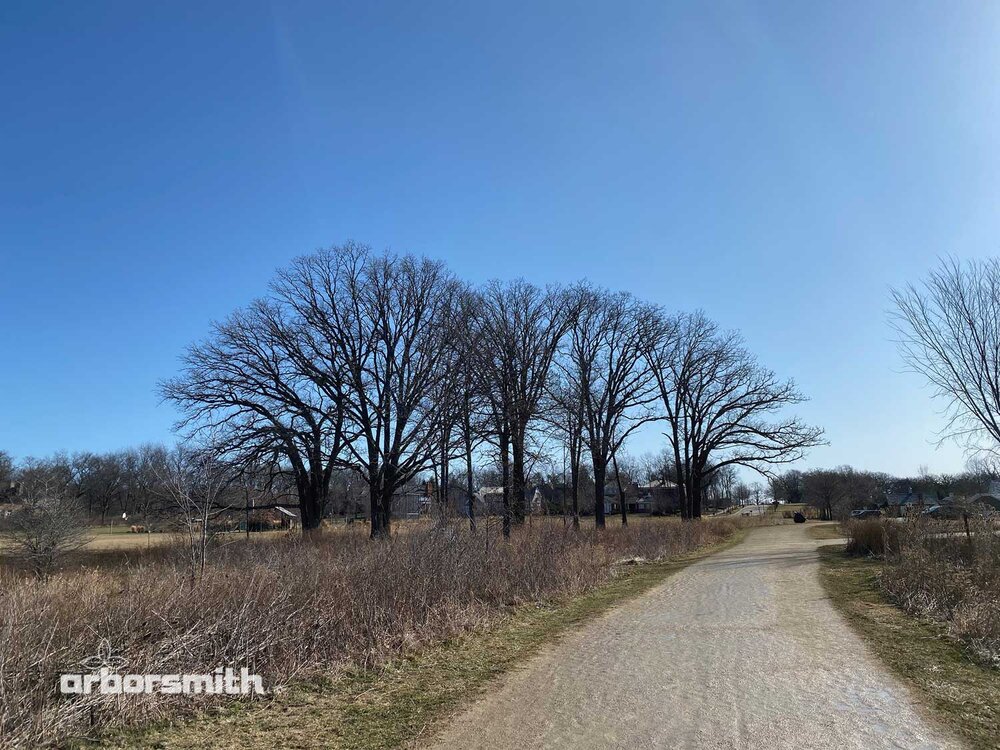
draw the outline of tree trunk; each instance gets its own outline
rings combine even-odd
[[[595,495],[595,524],[596,528],[601,529],[605,528],[604,494],[606,477],[606,465],[600,464],[600,461],[594,460],[594,467]]]
[[[525,493],[526,483],[524,461],[524,437],[514,435],[512,441],[512,453],[513,457],[512,468],[512,512],[513,522],[517,524],[523,523],[525,519]]]
[[[446,445],[442,446],[441,465],[441,476],[439,486],[439,500],[443,508],[450,516],[449,497],[449,483],[450,473],[449,458]]]
[[[395,490],[394,485],[387,484],[383,487],[382,500],[382,529],[384,538],[389,539],[391,530],[391,512],[393,495]]]
[[[467,476],[467,482],[468,506],[467,506],[470,529],[472,533],[476,532],[474,484],[472,452],[472,443],[468,418],[466,418],[465,427],[466,434],[465,447],[465,456]]]
[[[579,517],[579,480],[580,476],[579,467],[579,461],[578,459],[571,462],[571,495],[572,509],[573,525],[575,529],[579,529],[580,524]]]
[[[689,502],[689,494],[687,484],[687,477],[682,463],[679,446],[675,441],[673,446],[675,463],[676,481],[679,495],[678,500],[679,508],[682,519],[689,519],[691,510]]]
[[[508,436],[505,434],[500,436],[500,447],[501,469],[503,489],[502,498],[503,498],[502,519],[503,536],[509,539],[511,532],[511,490],[509,445],[510,441]]]
[[[376,540],[389,538],[392,489],[390,484],[384,478],[381,483],[375,482],[369,486],[371,527],[370,538]]]
[[[612,456],[613,465],[619,497],[620,508],[621,512],[622,523],[623,527],[628,525],[627,512],[627,504],[624,491],[619,472],[616,455]]]
[[[305,534],[312,532],[319,528],[322,518],[322,510],[324,505],[323,498],[324,493],[323,488],[317,486],[311,480],[300,494],[299,505],[302,530]]]
[[[693,472],[691,484],[692,489],[690,503],[690,519],[700,519],[702,515],[702,478],[698,472]]]

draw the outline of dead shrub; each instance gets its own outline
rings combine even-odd
[[[968,535],[961,524],[915,519],[900,525],[898,545],[879,576],[881,587],[892,600],[913,614],[934,620],[946,626],[950,635],[964,644],[981,660],[1000,668],[1000,539],[996,525],[987,519],[971,519]]]
[[[899,544],[900,528],[899,523],[890,519],[849,520],[846,525],[847,537],[847,553],[855,555],[881,556],[898,549]]]
[[[0,731],[5,747],[24,748],[62,743],[69,737],[175,716],[218,699],[203,695],[58,695],[59,674],[89,672],[80,663],[98,653],[103,639],[109,642],[124,674],[208,673],[219,666],[245,667],[262,676],[266,690],[349,664],[373,668],[406,651],[491,624],[517,604],[557,599],[593,589],[618,573],[614,562],[630,556],[653,560],[682,554],[732,534],[738,524],[727,520],[687,523],[650,519],[599,533],[546,522],[517,530],[511,542],[483,532],[473,535],[458,527],[426,527],[400,533],[384,544],[368,542],[362,528],[326,532],[318,541],[288,540],[234,544],[218,548],[199,581],[193,582],[181,551],[155,550],[121,564],[77,567],[58,572],[45,581],[0,570]]]

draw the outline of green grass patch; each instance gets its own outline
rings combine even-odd
[[[411,654],[377,670],[344,670],[334,678],[297,685],[270,700],[256,704],[239,704],[184,722],[113,735],[99,742],[97,746],[124,748],[175,748],[224,750],[230,748],[330,748],[338,750],[389,750],[432,736],[453,713],[482,694],[485,688],[495,679],[571,629],[648,590],[691,563],[739,542],[746,533],[740,530],[727,540],[676,559],[621,568],[619,577],[591,592],[558,603],[521,605],[497,625]]]
[[[842,547],[820,549],[822,582],[833,603],[878,657],[894,672],[913,688],[938,721],[966,740],[971,748],[986,750],[996,750],[1000,736],[1000,671],[977,662],[956,643],[948,638],[943,627],[913,617],[894,605],[883,595],[877,580],[878,571],[884,563],[872,558],[852,557],[845,554]]]

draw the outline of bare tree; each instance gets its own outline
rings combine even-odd
[[[476,449],[486,438],[489,404],[477,375],[479,341],[475,334],[477,327],[471,323],[476,320],[479,296],[471,290],[465,288],[458,299],[459,309],[455,331],[456,360],[454,364],[454,394],[465,476],[466,510],[471,531],[476,533],[475,500],[475,472],[473,456]]]
[[[840,474],[833,470],[812,470],[803,475],[803,496],[806,502],[818,509],[822,520],[833,520],[836,515],[840,515],[837,509],[840,504],[843,494],[843,488]]]
[[[793,504],[803,502],[803,475],[801,471],[792,469],[781,473],[776,473],[769,478],[770,489],[772,498],[777,502],[789,503]]]
[[[499,451],[504,483],[505,535],[510,535],[510,522],[519,523],[524,520],[526,479],[525,464],[529,429],[539,417],[543,397],[546,392],[553,360],[560,342],[572,323],[573,313],[569,296],[560,289],[552,288],[543,290],[523,280],[510,282],[491,282],[479,294],[475,333],[478,344],[477,357],[481,391],[487,399],[494,442]]]
[[[171,452],[162,468],[163,473],[160,479],[162,490],[177,510],[183,532],[186,536],[190,567],[193,577],[197,578],[205,573],[210,537],[210,522],[221,513],[238,503],[237,497],[229,498],[234,502],[227,502],[228,491],[240,474],[239,467],[228,463],[220,456],[216,447],[204,447],[179,446]]]
[[[583,432],[584,406],[580,389],[572,379],[564,374],[552,382],[551,396],[554,406],[548,410],[548,417],[562,441],[566,452],[567,465],[570,475],[571,516],[574,528],[579,528],[581,464],[584,446]]]
[[[13,557],[23,561],[38,577],[47,577],[65,554],[78,548],[86,542],[86,532],[85,520],[76,503],[65,492],[65,484],[57,481],[33,483],[22,495],[20,507],[6,519],[6,529]]]
[[[566,356],[559,362],[574,391],[579,394],[582,406],[583,439],[590,453],[595,481],[594,509],[596,527],[605,527],[604,496],[607,467],[633,430],[657,417],[651,407],[658,397],[656,382],[643,355],[645,333],[639,303],[628,293],[612,293],[581,284],[575,291],[576,314],[569,334]],[[627,524],[626,506],[622,497],[622,523]]]
[[[410,480],[433,465],[440,448],[440,423],[433,397],[449,374],[460,285],[441,263],[411,256],[375,255],[365,245],[349,244],[298,259],[290,270],[283,272],[275,289],[301,318],[312,355],[302,361],[315,363],[312,376],[317,383],[326,383],[333,377],[341,378],[342,406],[352,435],[346,442],[348,463],[364,478],[369,488],[372,539],[389,536],[393,495]]]
[[[964,262],[945,260],[919,285],[911,285],[891,291],[895,308],[890,320],[898,335],[898,347],[907,367],[925,377],[934,389],[934,394],[944,403],[948,420],[942,439],[954,437],[966,443],[969,448],[995,451],[1000,443],[1000,259]]]
[[[13,494],[15,479],[14,461],[10,454],[4,451],[0,451],[0,502],[4,501]]]
[[[163,494],[159,485],[160,478],[163,474],[169,451],[161,444],[144,444],[127,450],[122,453],[122,466],[126,505],[123,509],[130,515],[138,515],[142,520],[143,524],[148,525],[153,517],[159,514],[162,508]]]
[[[107,524],[109,515],[116,506],[118,511],[111,516],[124,512],[123,504],[125,493],[125,479],[123,471],[123,455],[118,453],[88,454],[73,457],[74,469],[77,473],[77,482],[78,492],[87,499],[88,511],[92,514],[96,508],[101,524]]]
[[[778,412],[805,400],[792,381],[780,381],[771,370],[761,367],[736,333],[723,333],[701,313],[668,316],[656,308],[646,308],[645,349],[644,354],[655,376],[668,427],[667,436],[675,457],[679,484],[682,488],[682,507],[685,518],[700,518],[705,479],[725,466],[745,466],[766,475],[771,467],[801,460],[807,449],[822,443],[822,430],[805,424],[795,417],[777,417]]]
[[[345,441],[343,400],[336,374],[340,371],[334,367],[317,374],[312,352],[306,348],[301,322],[294,319],[274,301],[260,300],[213,327],[213,334],[207,341],[191,346],[184,357],[183,374],[160,385],[164,398],[176,404],[184,416],[178,425],[188,439],[202,439],[209,434],[218,449],[234,462],[252,465],[279,455],[296,484],[303,532],[318,528],[326,508],[330,475],[340,460]]]

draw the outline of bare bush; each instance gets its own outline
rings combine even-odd
[[[900,524],[891,520],[866,519],[868,520],[854,520],[847,522],[846,527],[848,543],[846,547],[848,554],[861,555],[882,556],[889,552],[899,550]]]
[[[640,557],[650,560],[682,554],[731,534],[736,524],[725,520],[685,524],[665,520],[585,533],[555,523],[535,524],[507,544],[452,527],[423,528],[394,535],[390,544],[370,545],[357,531],[333,531],[317,541],[292,540],[231,545],[209,560],[203,576],[193,585],[183,551],[156,551],[137,563],[112,569],[76,568],[39,582],[6,574],[0,605],[0,731],[8,747],[34,747],[109,728],[175,715],[211,699],[207,696],[129,695],[55,695],[60,672],[80,672],[80,662],[98,653],[102,639],[109,641],[124,673],[206,673],[220,665],[242,667],[262,676],[267,689],[349,664],[373,668],[406,651],[488,625],[520,603],[557,599],[592,589],[616,575],[618,560]]]
[[[967,533],[958,525],[923,520],[892,524],[898,529],[898,539],[880,576],[880,584],[892,600],[911,613],[938,621],[946,626],[951,636],[962,642],[981,659],[1000,668],[1000,542],[995,525],[987,519],[972,519]]]
[[[52,572],[64,554],[81,546],[85,540],[82,518],[75,506],[58,494],[41,493],[37,496],[26,499],[23,504],[6,519],[6,531],[10,544],[10,554],[19,560],[37,575],[43,577]]]

